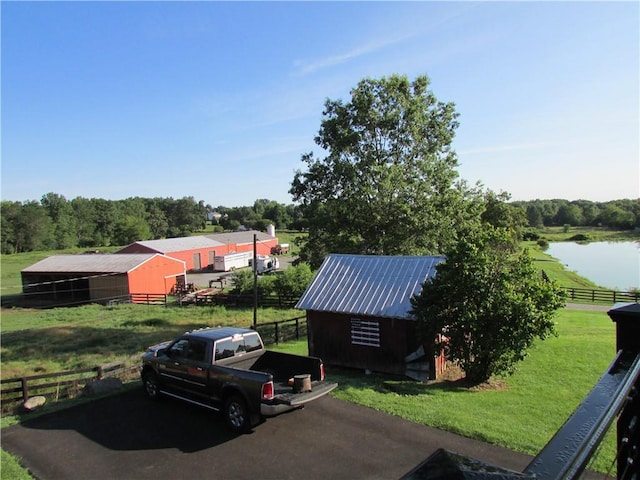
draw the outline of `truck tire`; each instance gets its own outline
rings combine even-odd
[[[145,395],[149,398],[153,400],[157,400],[160,395],[160,388],[157,375],[153,372],[146,372],[142,375],[142,379]]]
[[[238,395],[232,395],[225,400],[223,413],[227,424],[231,430],[237,433],[244,433],[248,431],[250,426],[250,416],[247,408],[246,403],[242,397]]]

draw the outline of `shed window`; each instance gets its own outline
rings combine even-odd
[[[375,347],[380,347],[380,333],[379,322],[375,321],[365,321],[357,319],[351,319],[351,343],[355,345],[359,345]]]

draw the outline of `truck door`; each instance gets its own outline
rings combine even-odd
[[[175,389],[198,396],[206,394],[208,368],[211,363],[208,357],[207,347],[208,343],[206,340],[194,338],[184,338],[177,341],[168,349],[167,355],[169,359],[164,370],[165,382],[170,385]]]

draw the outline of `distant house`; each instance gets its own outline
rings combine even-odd
[[[431,345],[424,345],[418,340],[416,323],[410,314],[411,307],[410,298],[421,291],[423,283],[436,274],[436,266],[445,259],[441,256],[378,256],[331,254],[326,257],[314,278],[295,307],[307,311],[309,355],[321,357],[326,364],[404,375],[419,379],[436,378],[444,369],[444,358],[430,351]]]
[[[23,290],[23,294],[33,303],[60,303],[64,304],[99,303],[107,303],[111,300],[129,296],[133,294],[160,295],[168,295],[176,283],[186,281],[185,262],[158,253],[141,253],[139,254],[95,254],[53,255],[26,268],[21,271]]]

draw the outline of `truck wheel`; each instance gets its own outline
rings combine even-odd
[[[142,379],[145,393],[147,397],[153,400],[158,400],[160,393],[160,389],[158,381],[156,374],[151,372],[146,372],[148,373],[143,374]]]
[[[226,400],[224,408],[224,414],[226,423],[234,432],[243,433],[249,430],[250,422],[250,417],[246,406],[246,402],[238,395],[232,395]]]

